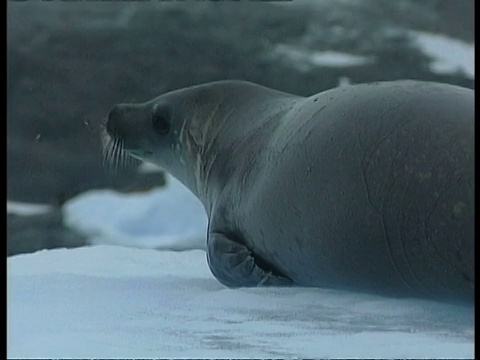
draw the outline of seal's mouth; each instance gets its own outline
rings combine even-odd
[[[110,134],[107,130],[108,117],[101,123],[101,137],[103,148],[103,166],[105,167],[115,175],[117,174],[119,170],[136,167],[142,162],[138,160],[139,157],[131,151],[127,151],[125,148],[125,143],[123,139],[115,134]]]
[[[154,152],[147,150],[128,149],[124,149],[129,155],[135,158],[142,160],[152,156]]]

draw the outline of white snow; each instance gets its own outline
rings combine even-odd
[[[458,71],[462,73],[471,79],[474,79],[474,45],[455,39],[443,35],[417,31],[409,31],[415,43],[424,53],[432,58],[431,71],[442,74],[454,73]]]
[[[65,211],[69,222],[87,233],[94,234],[96,244],[114,243],[145,248],[99,245],[71,250],[61,249],[11,257],[7,259],[7,350],[9,358],[103,358],[180,357],[184,358],[243,357],[361,357],[376,358],[387,357],[472,358],[474,353],[473,330],[473,309],[415,299],[390,299],[371,295],[323,289],[282,288],[226,289],[212,276],[206,262],[204,248],[206,219],[201,205],[187,189],[169,177],[168,189],[129,196],[106,191],[90,192],[68,202]],[[174,252],[171,248],[193,249]],[[147,247],[163,247],[163,252]]]
[[[334,67],[338,68],[343,67],[348,67],[364,65],[375,61],[372,57],[361,56],[329,50],[323,51],[315,51],[285,44],[279,44],[274,47],[270,56],[283,59],[299,70],[305,72],[310,70],[311,68],[319,66],[324,67]]]
[[[24,216],[33,215],[37,215],[46,213],[50,212],[53,208],[53,206],[42,204],[35,204],[25,203],[13,201],[7,201],[7,214],[12,214]]]
[[[418,49],[431,58],[430,68],[432,72],[440,74],[450,74],[459,72],[471,79],[474,79],[474,44],[470,44],[460,40],[443,35],[419,31],[408,31],[413,43]],[[281,58],[302,72],[308,72],[314,67],[332,67],[337,68],[359,66],[375,62],[374,57],[361,56],[345,53],[327,50],[319,51],[312,50],[285,44],[278,44],[273,49],[270,56]]]
[[[372,61],[372,59],[364,56],[360,56],[344,53],[332,51],[315,51],[310,54],[310,58],[312,63],[318,66],[343,67],[347,67],[363,65]]]
[[[96,190],[87,192],[67,202],[63,207],[65,223],[89,236],[92,243],[97,244],[118,244],[144,248],[158,248],[180,250],[187,248],[204,249],[207,219],[202,203],[178,181],[169,175],[167,179],[169,191],[158,189],[136,194],[122,194],[109,190]],[[142,171],[153,171],[148,167],[142,167]]]
[[[473,357],[473,309],[412,299],[397,300],[368,295],[321,289],[292,288],[286,289],[275,288],[227,289],[215,280],[208,269],[203,250],[177,252],[126,248],[115,246],[95,246],[71,250],[52,250],[8,258],[8,288],[7,349],[9,358],[39,357],[44,358],[183,357],[193,358],[230,357],[392,357],[469,358]]]

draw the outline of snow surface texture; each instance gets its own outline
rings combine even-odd
[[[201,205],[181,184],[169,177],[168,189],[139,195],[127,195],[101,191],[84,194],[66,204],[65,211],[68,221],[87,233],[95,234],[95,242],[113,244],[115,236],[121,235],[121,244],[145,248],[136,249],[118,246],[102,245],[70,250],[53,250],[11,257],[7,261],[8,283],[7,349],[9,358],[36,358],[188,357],[389,357],[472,358],[474,353],[473,336],[473,308],[413,299],[395,299],[327,289],[275,288],[228,289],[218,283],[209,271],[204,252],[198,247],[204,247],[206,219]],[[174,240],[183,242],[173,248],[192,249],[185,251],[168,251],[168,244]],[[159,251],[144,247],[164,248]]]

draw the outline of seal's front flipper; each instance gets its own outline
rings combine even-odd
[[[207,260],[210,268],[214,276],[223,284],[229,287],[246,287],[269,286],[288,286],[292,284],[291,280],[285,277],[274,274],[271,270],[262,268],[255,262],[255,257],[247,247],[232,240],[220,233],[210,233],[207,240]]]

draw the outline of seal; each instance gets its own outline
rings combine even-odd
[[[474,96],[472,90],[440,83],[404,80],[338,87],[306,98],[241,81],[220,81],[173,91],[141,104],[118,104],[109,112],[105,127],[107,138],[105,152],[107,158],[122,152],[162,167],[178,179],[202,201],[209,220],[207,240],[207,261],[214,276],[227,287],[274,286],[294,285],[357,290],[392,296],[425,297],[441,300],[471,302],[474,297]]]

